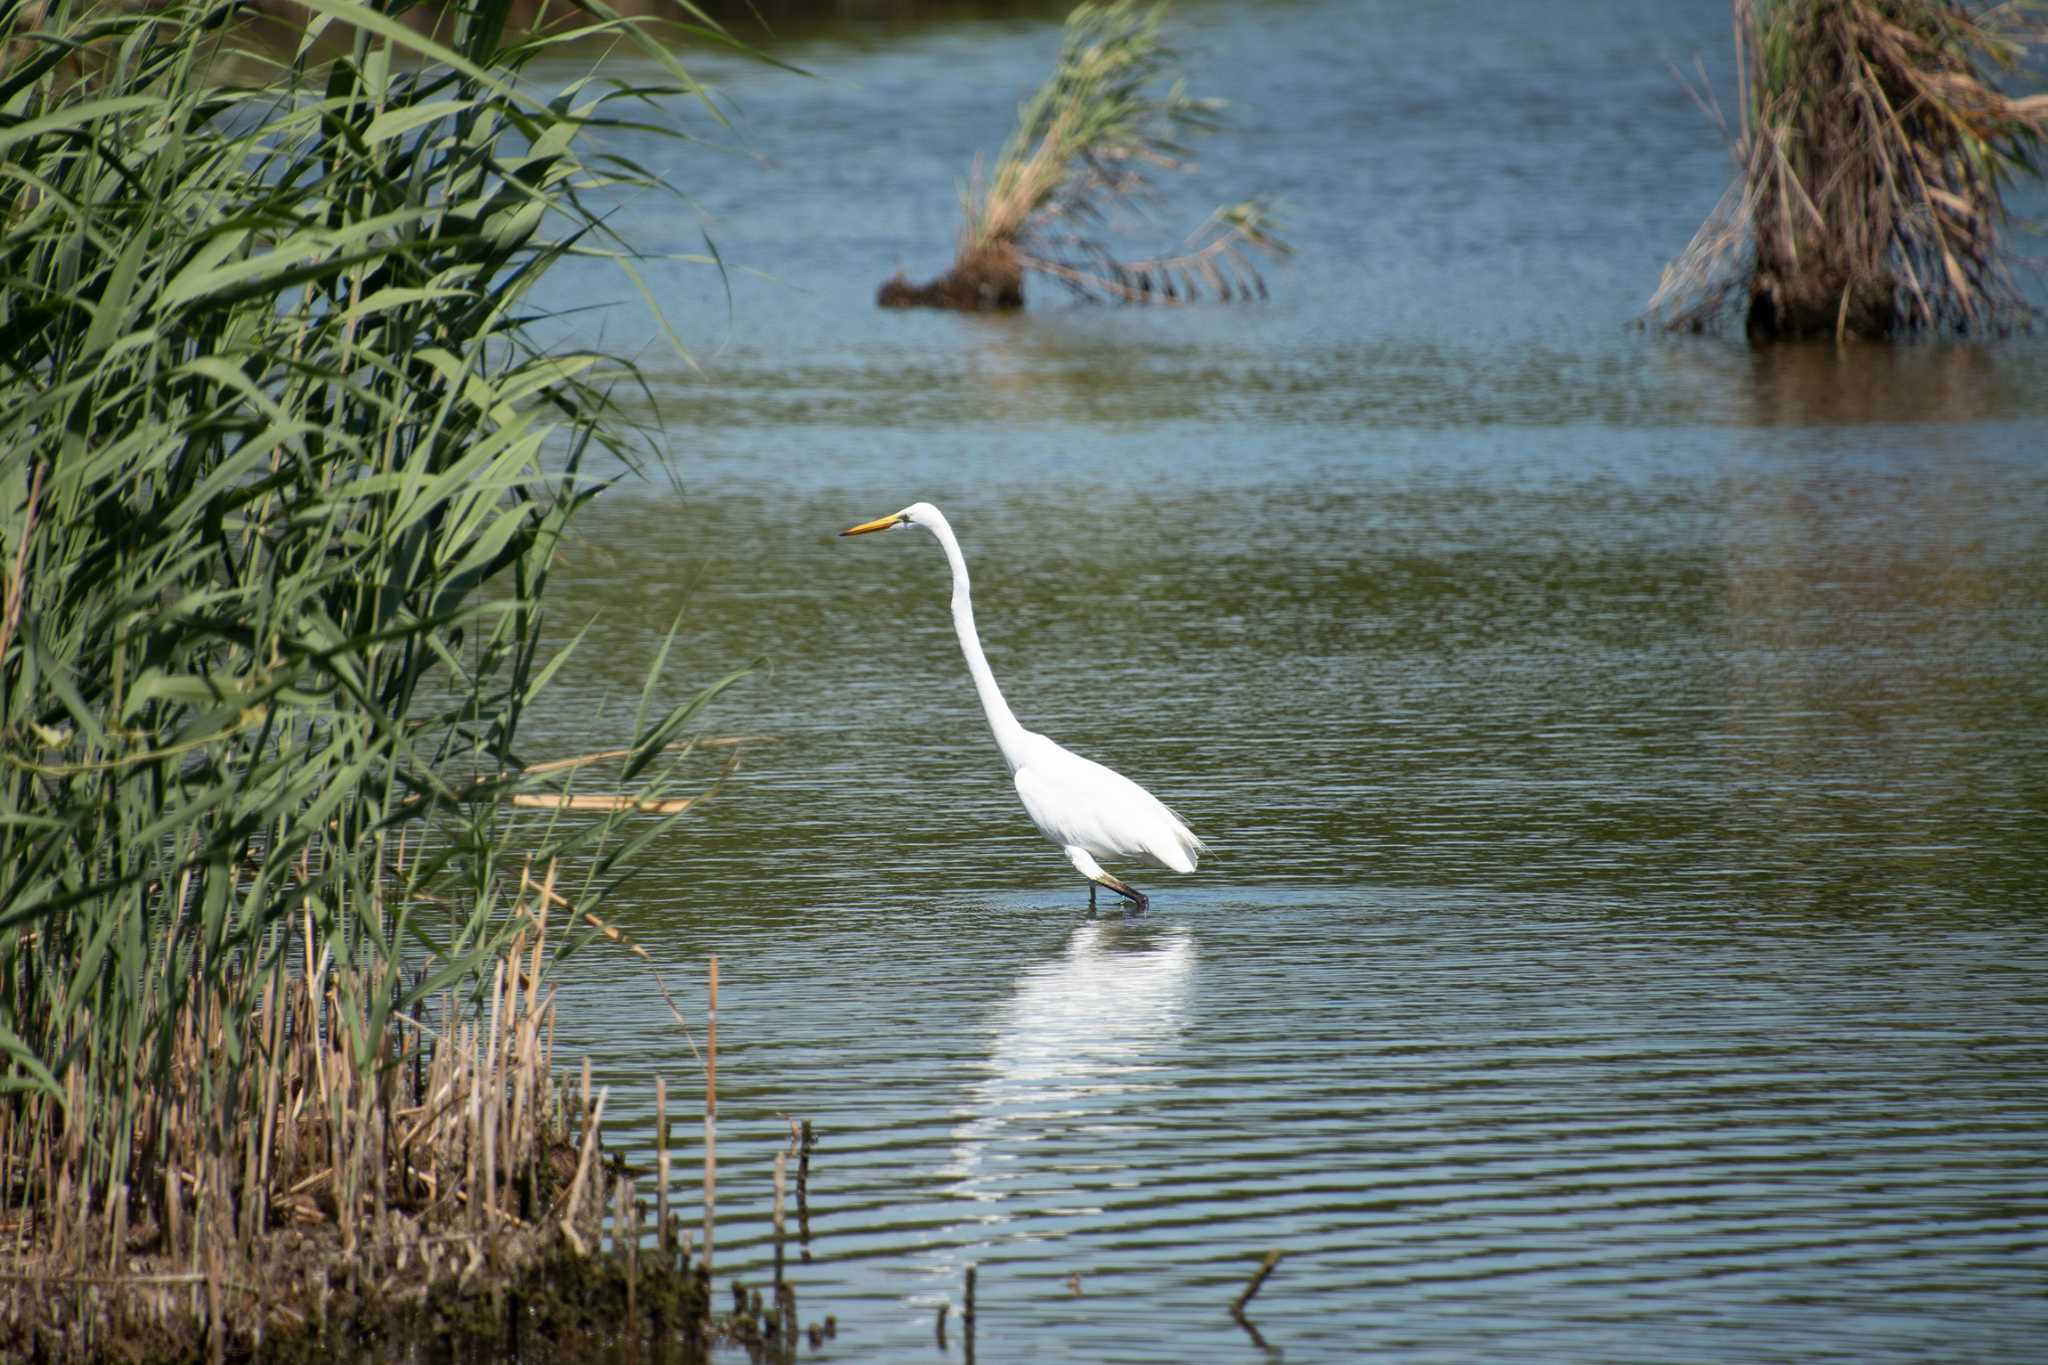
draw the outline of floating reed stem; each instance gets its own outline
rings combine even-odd
[[[576,794],[550,795],[519,793],[512,796],[509,803],[515,807],[582,812],[676,814],[687,810],[701,798],[695,796],[663,799],[640,799],[620,795]]]

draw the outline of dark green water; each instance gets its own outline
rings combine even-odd
[[[905,32],[845,28],[791,52],[808,81],[711,59],[746,155],[647,147],[702,213],[627,204],[618,224],[649,250],[721,249],[733,276],[677,264],[651,276],[699,354],[695,372],[647,350],[678,482],[622,487],[600,502],[565,564],[563,619],[595,624],[541,727],[564,754],[617,742],[662,629],[686,613],[677,695],[758,654],[773,666],[716,705],[712,729],[762,735],[720,800],[656,848],[614,909],[695,1011],[706,953],[721,959],[721,1273],[760,1272],[771,1161],[793,1115],[817,1123],[809,1259],[793,1271],[807,1316],[840,1320],[820,1360],[936,1360],[932,1316],[980,1266],[979,1360],[1248,1360],[1261,1348],[1225,1311],[1261,1251],[1289,1252],[1252,1313],[1262,1341],[1291,1360],[2026,1360],[2048,1339],[2048,540],[2048,349],[2041,342],[1769,351],[1625,328],[1723,186],[1727,157],[1668,69],[1702,56],[1726,87],[1726,9],[1718,4],[1435,7],[1328,3],[1190,7],[1199,83],[1241,105],[1242,135],[1203,151],[1210,199],[1257,188],[1286,198],[1300,255],[1262,307],[1139,312],[1073,306],[1044,288],[1020,318],[877,313],[872,289],[897,266],[931,275],[950,254],[957,182],[1049,64],[1054,31],[1017,18]],[[945,507],[964,542],[991,662],[1022,721],[1145,782],[1216,849],[1192,877],[1153,873],[1149,916],[1087,915],[1085,888],[1019,809],[952,641],[943,557],[922,535],[835,541],[834,531],[923,498]],[[560,1047],[593,1056],[629,1139],[649,1140],[654,1073],[689,1093],[692,1054],[636,960],[591,950],[568,968]],[[630,288],[594,265],[558,301],[622,303],[577,325],[639,336]],[[1173,193],[1151,242],[1169,241],[1202,195]]]

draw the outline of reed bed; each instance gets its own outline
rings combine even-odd
[[[604,1170],[592,1177],[595,1121],[579,1126],[552,1069],[553,994],[536,989],[547,938],[545,919],[531,918],[498,958],[487,994],[469,1007],[448,996],[422,1018],[367,1019],[359,1003],[393,986],[339,960],[308,921],[302,931],[305,969],[266,984],[245,1027],[251,1100],[228,1126],[196,1120],[212,1104],[205,1058],[227,1046],[229,1022],[215,1003],[192,999],[175,1017],[169,1080],[134,1098],[136,1122],[163,1128],[148,1165],[112,1190],[95,1191],[75,1141],[38,1141],[54,1106],[40,1096],[19,1109],[0,1109],[0,1231],[7,1240],[0,1347],[87,1359],[122,1341],[156,1341],[171,1349],[195,1335],[216,1355],[256,1348],[284,1333],[322,1330],[367,1298],[392,1303],[516,1268],[548,1244],[533,1234],[547,1215],[587,1229],[605,1214]],[[349,1041],[367,1033],[377,1064],[366,1072],[356,1067]]]
[[[587,1060],[577,1083],[554,1066],[555,992],[545,979],[551,941],[585,916],[553,891],[553,871],[514,911],[519,923],[479,997],[445,996],[419,1017],[387,1014],[379,1029],[350,1005],[389,987],[344,963],[305,925],[304,970],[268,987],[249,1022],[255,1095],[231,1127],[178,1121],[149,1169],[113,1191],[92,1191],[87,1166],[66,1142],[39,1142],[40,1105],[0,1111],[0,1352],[11,1358],[86,1360],[125,1355],[174,1360],[375,1353],[451,1338],[536,1359],[574,1358],[576,1344],[644,1343],[657,1354],[689,1359],[722,1342],[793,1353],[799,1334],[795,1294],[778,1265],[770,1302],[740,1292],[734,1311],[713,1310],[709,1237],[699,1259],[668,1198],[671,1156],[662,1085],[657,1188],[649,1193],[603,1142],[607,1091],[592,1092]],[[138,1114],[160,1107],[181,1118],[209,1104],[202,1055],[227,1045],[221,1013],[192,1006],[178,1016],[172,1084],[141,1099]],[[370,1029],[377,1063],[367,1074],[355,1065],[349,1040]],[[707,1201],[714,1155],[705,1148]]]
[[[643,848],[707,794],[688,729],[734,674],[675,700],[664,649],[644,681],[629,743],[578,760],[533,761],[521,725],[572,659],[544,612],[549,576],[578,511],[604,488],[585,468],[595,451],[637,468],[650,448],[611,396],[637,379],[629,357],[549,344],[534,287],[565,259],[607,263],[637,286],[632,250],[607,230],[605,207],[623,194],[669,192],[657,175],[587,144],[661,100],[697,98],[671,53],[627,20],[584,23],[577,40],[634,45],[671,79],[625,87],[592,74],[538,95],[526,67],[560,37],[512,31],[510,0],[461,0],[430,36],[356,0],[306,0],[306,23],[284,47],[238,46],[249,7],[227,0],[135,5],[81,0],[0,10],[0,1042],[0,1220],[9,1340],[33,1351],[91,1355],[197,1318],[214,1355],[396,1295],[516,1279],[522,1259],[592,1244],[619,1214],[615,1171],[597,1160],[599,1102],[565,1101],[549,1070],[547,960],[599,931],[598,910]]]
[[[12,57],[0,87],[0,767],[0,1102],[60,1126],[93,1194],[155,1182],[189,1127],[234,1122],[260,1090],[252,1049],[263,998],[282,999],[291,944],[331,955],[358,1076],[374,1073],[384,1018],[483,977],[513,931],[504,910],[523,851],[578,869],[577,900],[592,905],[689,800],[677,795],[680,732],[719,685],[671,705],[657,664],[612,792],[594,803],[567,790],[586,771],[529,772],[520,723],[570,656],[548,651],[543,600],[557,549],[600,484],[583,473],[588,451],[643,452],[608,391],[633,375],[623,358],[542,346],[531,289],[571,253],[629,260],[584,197],[657,182],[620,158],[586,159],[578,141],[609,122],[612,94],[580,85],[549,101],[521,92],[517,75],[548,39],[505,39],[506,3],[459,5],[451,47],[409,31],[372,6],[321,0],[298,49],[228,58],[237,4],[82,5],[0,15]],[[199,1073],[204,1104],[172,1106],[185,1068]],[[341,57],[315,58],[314,42],[352,27]],[[264,84],[237,84],[227,68],[267,62]]]

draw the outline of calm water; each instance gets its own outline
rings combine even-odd
[[[1056,32],[1030,16],[923,28],[831,30],[788,51],[808,80],[704,58],[734,120],[719,149],[642,146],[694,203],[624,205],[618,224],[650,251],[721,250],[734,297],[701,265],[653,271],[700,368],[646,352],[676,473],[602,499],[564,567],[564,623],[595,622],[542,727],[563,753],[619,742],[662,629],[684,614],[675,697],[757,655],[767,668],[714,707],[713,730],[759,735],[721,799],[658,846],[612,908],[694,1012],[708,952],[721,960],[721,1275],[761,1271],[771,1162],[791,1115],[816,1122],[808,1260],[793,1271],[806,1316],[840,1321],[820,1360],[939,1360],[931,1319],[980,1266],[980,1360],[1417,1360],[2038,1360],[2048,1316],[2048,345],[1761,351],[1625,327],[1724,185],[1727,156],[1670,71],[1701,56],[1729,102],[1724,5],[1427,6],[1336,2],[1188,7],[1199,84],[1238,103],[1242,133],[1205,150],[1206,188],[1169,194],[1146,246],[1170,241],[1201,202],[1256,188],[1285,198],[1299,255],[1262,307],[1143,312],[1074,306],[1044,287],[1021,318],[880,314],[870,298],[892,269],[937,273],[955,232],[955,186],[1048,66]],[[964,541],[991,661],[1021,719],[1147,783],[1216,848],[1193,877],[1152,874],[1150,915],[1088,914],[1084,887],[1019,810],[953,645],[943,556],[921,535],[838,542],[832,532],[921,498],[945,507]],[[629,1142],[650,1141],[653,1074],[688,1092],[692,1053],[636,960],[593,948],[566,968],[561,1045],[594,1058]],[[640,336],[629,287],[593,267],[558,302],[621,301],[576,325]],[[1266,1248],[1288,1252],[1243,1330],[1225,1309]]]

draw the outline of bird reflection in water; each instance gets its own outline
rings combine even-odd
[[[1187,927],[1117,919],[1085,921],[1072,931],[1058,957],[1026,968],[995,1016],[995,1034],[985,1077],[970,1084],[947,1174],[950,1194],[1002,1206],[979,1211],[983,1223],[1087,1212],[1072,1206],[1106,1184],[1118,1184],[1126,1145],[1152,1125],[1152,1096],[1168,1086],[1160,1070],[1177,1051],[1186,1026],[1195,957],[1193,938]]]

